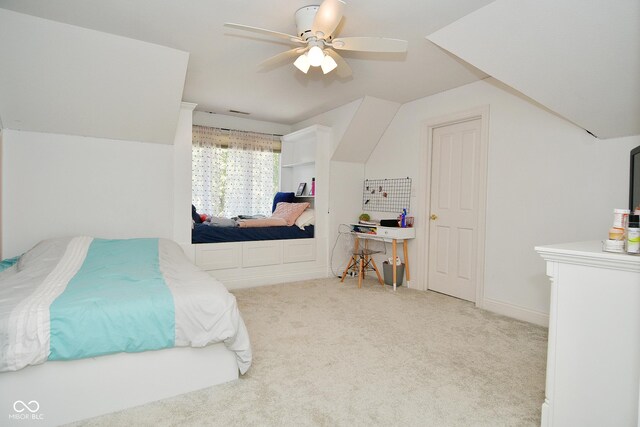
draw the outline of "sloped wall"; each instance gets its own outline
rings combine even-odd
[[[640,134],[640,129],[640,43],[640,2],[634,0],[600,1],[560,0],[498,0],[427,36],[429,40],[474,66],[601,138],[611,138]]]
[[[0,9],[0,56],[3,60],[0,75],[0,114],[5,128],[10,129],[169,144],[173,143],[184,85],[189,54],[174,49]]]
[[[333,152],[332,160],[346,162],[365,163],[400,107],[399,103],[366,96],[362,100],[350,121],[349,124]]]

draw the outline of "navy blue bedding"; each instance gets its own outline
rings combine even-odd
[[[307,226],[303,231],[296,225],[284,227],[270,227],[252,228],[230,227],[214,227],[204,224],[195,224],[192,233],[192,243],[214,243],[229,242],[248,241],[271,240],[313,238],[314,234],[314,226]]]

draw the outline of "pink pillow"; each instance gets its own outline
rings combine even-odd
[[[281,218],[286,221],[288,226],[292,226],[305,209],[311,205],[307,202],[303,203],[293,203],[281,202],[277,204],[275,211],[274,211],[271,217],[277,218]]]

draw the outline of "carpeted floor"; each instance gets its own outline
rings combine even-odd
[[[234,291],[252,340],[254,362],[249,372],[237,381],[82,422],[78,425],[122,425],[175,426],[179,425],[262,426],[299,426],[303,425],[338,426],[404,425],[415,426],[540,426],[540,407],[544,398],[545,365],[547,331],[543,328],[476,309],[473,304],[436,293],[399,288],[397,293],[368,279],[359,290],[356,279],[349,278],[341,285],[338,279],[324,279]]]

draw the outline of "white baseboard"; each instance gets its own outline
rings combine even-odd
[[[542,326],[548,327],[549,319],[549,314],[540,312],[508,303],[487,298],[484,298],[482,306],[480,308],[496,313]]]
[[[267,274],[245,275],[239,276],[236,272],[236,277],[225,277],[216,270],[207,272],[219,280],[230,290],[277,284],[328,277],[326,268],[322,267],[316,269],[294,272]]]

